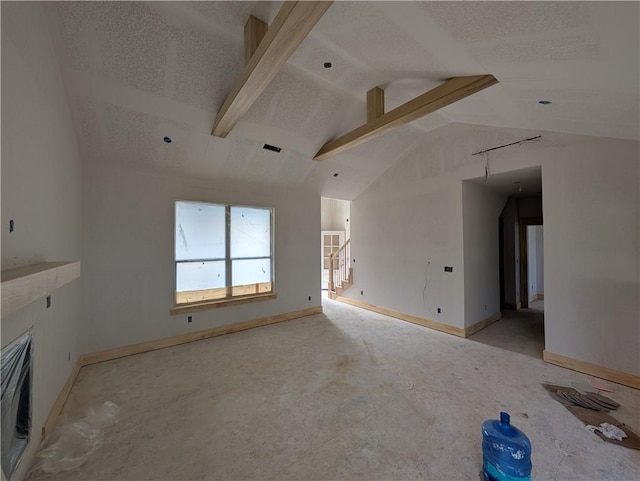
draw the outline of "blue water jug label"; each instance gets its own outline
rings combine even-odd
[[[486,473],[490,476],[488,481],[531,481],[531,476],[522,477],[518,477],[509,475],[505,473],[501,472],[491,463],[487,462],[485,466]]]

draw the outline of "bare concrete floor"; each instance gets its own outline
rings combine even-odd
[[[530,303],[530,308],[517,310],[503,310],[501,319],[473,335],[469,339],[478,342],[510,351],[541,359],[545,344],[544,331],[544,300],[536,300]]]
[[[590,377],[547,364],[540,360],[441,333],[326,299],[323,314],[85,367],[81,372],[63,412],[72,420],[82,416],[86,409],[113,400],[121,409],[120,421],[106,429],[104,445],[79,469],[56,475],[33,474],[30,479],[109,480],[175,479],[221,479],[305,480],[310,479],[477,480],[481,464],[481,424],[487,418],[496,418],[502,409],[512,414],[512,419],[532,440],[533,480],[639,479],[640,452],[606,443],[584,429],[584,425],[544,391],[540,382],[567,384],[576,381],[587,382]],[[614,415],[638,431],[640,392],[621,386],[611,396],[623,405]]]

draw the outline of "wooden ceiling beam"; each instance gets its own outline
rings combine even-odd
[[[499,82],[493,75],[479,75],[477,76],[453,77],[441,85],[386,113],[372,119],[371,112],[380,112],[379,107],[370,107],[380,100],[369,101],[369,92],[368,96],[368,120],[366,124],[325,144],[315,156],[314,160],[320,161],[353,148],[373,138],[383,134],[397,127],[413,121],[482,90]],[[378,93],[373,93],[372,97],[381,95]]]
[[[248,110],[330,6],[333,1],[285,1],[272,24],[262,38],[246,66],[240,78],[221,107],[213,127],[212,136],[225,137],[239,120]],[[248,36],[256,40],[260,34],[253,33]],[[245,51],[249,51],[252,47],[246,47]]]
[[[252,57],[268,30],[268,24],[254,16],[250,15],[245,25],[244,30],[245,54],[245,66],[249,63]]]
[[[384,91],[379,87],[375,87],[367,92],[367,123],[369,123],[381,116],[384,115]]]

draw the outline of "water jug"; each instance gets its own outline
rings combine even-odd
[[[488,420],[483,423],[482,428],[483,440],[482,444],[483,456],[483,462],[482,473],[485,481],[531,481],[531,442],[524,433],[510,424],[510,417],[508,413],[500,412],[500,420]]]

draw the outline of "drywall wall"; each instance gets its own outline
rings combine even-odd
[[[352,202],[352,255],[356,261],[354,265],[355,286],[345,292],[345,296],[457,326],[464,327],[464,298],[476,295],[464,288],[464,270],[462,251],[462,231],[463,215],[461,185],[463,180],[484,177],[485,159],[471,153],[541,133],[541,142],[493,151],[490,161],[490,172],[497,173],[542,165],[542,205],[544,213],[545,299],[545,325],[546,349],[554,353],[636,375],[640,374],[639,249],[639,177],[640,147],[638,142],[557,133],[486,127],[466,124],[450,124],[426,135],[411,151]],[[424,273],[428,258],[438,276],[431,278],[426,290],[429,303],[423,303]],[[427,308],[440,303],[448,306],[440,318],[434,318]],[[453,263],[453,276],[443,276],[441,266]]]
[[[535,226],[536,259],[536,280],[537,290],[536,295],[544,294],[544,241],[543,237],[544,226]]]
[[[545,284],[545,327],[546,349],[551,352],[640,375],[639,248],[639,172],[640,154],[637,142],[602,139],[591,139],[563,149],[563,155],[547,162],[543,168]]]
[[[321,230],[326,231],[345,231],[345,240],[350,239],[350,202],[344,200],[321,197]]]
[[[462,185],[454,177],[436,180],[426,179],[402,189],[391,187],[371,190],[352,203],[352,228],[351,253],[354,272],[354,285],[343,294],[354,299],[460,328],[464,328],[464,307],[462,219]],[[444,272],[444,266],[453,268],[453,272]]]
[[[495,315],[500,312],[499,260],[499,217],[507,201],[507,196],[498,194],[482,185],[467,181],[462,183],[464,255],[464,326],[468,327]]]
[[[101,164],[86,163],[83,172],[83,243],[84,317],[90,321],[91,333],[87,351],[92,352],[218,326],[320,306],[320,199],[318,195],[307,192],[263,188],[258,185],[208,181],[143,172]],[[170,315],[169,311],[174,305],[174,204],[175,200],[186,200],[275,207],[275,284],[278,299],[204,310],[182,315]],[[192,315],[193,322],[187,323],[187,315]]]
[[[2,56],[2,194],[2,269],[44,261],[79,260],[81,253],[81,175],[79,154],[63,85],[48,31],[46,18],[41,4],[28,2],[1,2],[2,25],[1,34]],[[80,300],[80,279],[52,292],[52,306],[47,309],[43,298],[3,318],[1,326],[2,346],[6,345],[33,326],[32,434],[27,451],[12,478],[23,479],[40,439],[41,429],[82,348]],[[14,219],[14,233],[8,233],[9,219]]]

